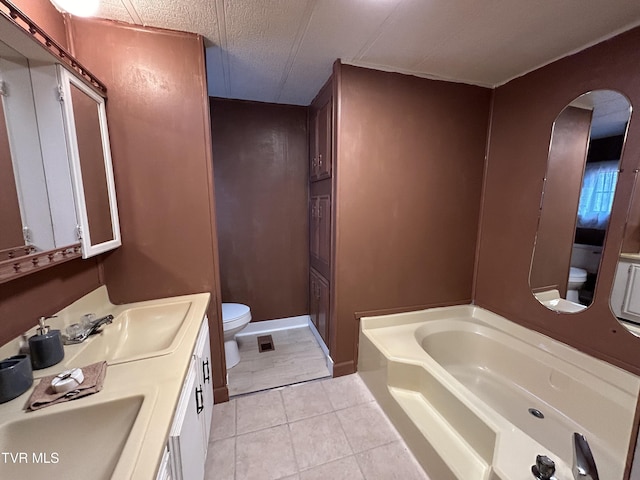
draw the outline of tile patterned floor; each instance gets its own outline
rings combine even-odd
[[[305,383],[240,397],[214,407],[212,430],[206,466],[207,480],[395,480],[429,480],[358,375],[354,375]]]
[[[257,337],[264,334],[237,337],[241,362],[228,371],[229,378],[228,385],[230,396],[234,396],[330,376],[329,370],[326,365],[326,358],[310,329],[306,327],[273,332],[271,333],[275,347],[274,351],[258,352]]]

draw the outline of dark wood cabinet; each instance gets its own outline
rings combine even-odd
[[[330,292],[330,288],[328,283],[316,270],[310,269],[310,314],[312,321],[326,345],[329,345],[329,328]]]
[[[311,196],[310,205],[311,210],[310,214],[311,218],[310,225],[310,253],[312,260],[320,264],[323,271],[330,269],[331,257],[331,199],[330,195]]]
[[[333,109],[331,91],[330,89],[324,88],[316,98],[311,106],[310,137],[310,147],[311,152],[310,159],[310,181],[313,182],[332,177],[332,139]]]
[[[309,214],[310,222],[310,280],[309,284],[310,316],[319,334],[327,347],[330,347],[331,315],[330,317],[332,265],[332,241],[333,229],[332,204],[334,185],[332,157],[333,147],[333,84],[331,78],[313,101],[309,109],[310,181]]]

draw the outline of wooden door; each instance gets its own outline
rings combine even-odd
[[[316,174],[313,180],[320,180],[331,177],[332,167],[332,106],[331,97],[321,108],[317,111],[316,125],[317,158],[316,163]]]
[[[329,269],[331,257],[331,199],[330,195],[322,195],[317,198],[317,221],[318,237],[317,256],[321,263],[325,265]]]

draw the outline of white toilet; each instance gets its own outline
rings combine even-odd
[[[567,287],[567,291],[566,300],[579,304],[579,290],[586,281],[587,279],[587,271],[584,269],[576,267],[570,267],[569,277]]]
[[[222,312],[225,356],[227,370],[239,363],[240,359],[237,342],[235,336],[239,332],[251,321],[251,315],[250,308],[246,305],[235,303],[222,303]]]

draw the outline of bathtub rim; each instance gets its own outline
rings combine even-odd
[[[416,338],[416,343],[421,353],[407,359],[405,355],[394,355],[376,340],[376,334],[368,335],[378,329],[389,327],[404,327],[409,331],[418,328],[414,324],[446,318],[445,321],[460,320],[468,323],[470,319],[536,346],[550,355],[597,376],[634,398],[634,407],[640,388],[640,378],[614,365],[590,356],[539,332],[531,330],[514,323],[499,315],[475,305],[446,306],[400,313],[366,317],[361,318],[360,334],[365,336],[386,358],[388,362],[414,364],[427,370],[448,388],[461,398],[468,408],[475,411],[489,426],[495,430],[500,447],[496,444],[496,455],[490,469],[493,473],[500,475],[513,470],[513,461],[509,457],[517,453],[514,445],[523,444],[538,446],[539,453],[543,453],[545,448],[523,432],[524,440],[517,435],[503,434],[516,426],[478,398],[424,351]],[[567,471],[567,462],[556,456],[559,467],[558,472]],[[616,470],[619,465],[624,469],[627,451],[624,458],[615,455]],[[583,366],[584,359],[591,364],[588,369]],[[474,401],[481,401],[481,406],[474,405]],[[506,478],[512,478],[507,474]]]
[[[585,359],[593,364],[588,371],[593,374],[630,395],[637,397],[640,392],[640,377],[622,368],[587,354],[542,333],[524,327],[484,308],[471,304],[424,309],[400,313],[365,317],[360,318],[360,330],[371,330],[402,325],[411,325],[427,321],[440,320],[449,321],[459,319],[466,320],[470,317],[489,327],[497,329],[513,337],[520,339],[531,345],[535,344],[541,349],[553,356],[569,362],[586,371],[581,365]],[[539,343],[535,341],[537,336],[545,340]],[[449,313],[453,315],[442,318],[442,313]]]

